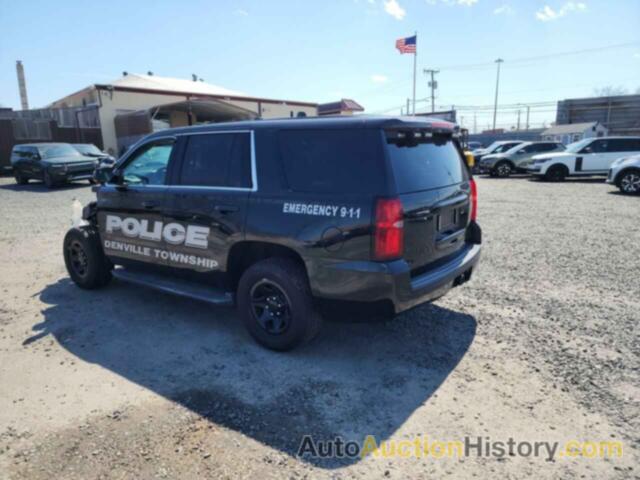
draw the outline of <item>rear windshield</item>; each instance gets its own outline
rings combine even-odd
[[[446,137],[440,138],[436,137],[423,140],[417,143],[409,144],[388,139],[387,147],[391,164],[393,170],[398,193],[406,193],[444,187],[468,180],[468,174],[460,153],[451,139]]]
[[[290,189],[294,191],[316,193],[376,193],[382,191],[384,184],[381,150],[381,139],[379,130],[356,129],[340,130],[317,130],[297,129],[281,131],[278,138],[285,176]]]

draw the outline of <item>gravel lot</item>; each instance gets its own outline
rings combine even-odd
[[[403,314],[392,322],[371,324],[327,322],[320,336],[310,345],[287,355],[265,351],[253,343],[240,325],[233,310],[215,308],[115,282],[102,291],[86,292],[74,287],[66,276],[61,253],[62,238],[69,225],[73,197],[85,203],[94,196],[86,184],[50,191],[37,183],[18,188],[11,178],[0,178],[0,261],[0,478],[255,478],[427,478],[640,478],[640,341],[640,221],[640,198],[622,196],[600,181],[584,180],[549,185],[524,178],[479,179],[480,218],[485,240],[481,269],[470,283],[434,303]],[[624,458],[479,458],[452,459],[367,457],[358,461],[303,460],[294,456],[302,436],[307,433],[321,440],[339,435],[360,441],[369,433],[381,440],[423,437],[441,441],[481,436],[497,440],[597,441],[615,439],[624,441]]]

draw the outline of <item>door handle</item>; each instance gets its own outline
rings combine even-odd
[[[224,214],[231,213],[238,211],[239,207],[234,205],[215,205],[214,208],[217,212]]]
[[[154,202],[143,202],[142,205],[145,209],[150,210],[156,209],[159,206]]]

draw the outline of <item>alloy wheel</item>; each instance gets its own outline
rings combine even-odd
[[[626,193],[640,193],[640,174],[633,172],[629,172],[623,176],[620,182],[621,189]]]
[[[75,240],[70,242],[67,248],[71,266],[77,275],[84,278],[88,274],[89,268],[89,262],[88,257],[82,245],[79,241]]]
[[[289,299],[285,292],[275,283],[267,279],[263,279],[255,284],[250,291],[252,315],[258,324],[268,333],[272,335],[279,335],[286,331],[291,322],[291,308]]]

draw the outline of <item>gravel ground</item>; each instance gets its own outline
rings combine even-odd
[[[482,264],[473,281],[435,302],[399,316],[393,322],[368,324],[327,322],[319,337],[310,345],[286,355],[266,351],[255,345],[237,322],[234,310],[215,308],[115,282],[102,291],[80,291],[69,282],[62,261],[61,240],[70,223],[72,198],[87,203],[93,196],[86,184],[47,192],[39,183],[18,188],[10,178],[0,178],[0,264],[0,478],[255,478],[441,478],[640,478],[639,283],[640,198],[623,197],[601,181],[585,180],[552,185],[523,179],[479,179],[480,217],[485,240]],[[366,457],[362,459],[329,460],[298,458],[295,454],[304,433],[321,440],[336,437],[361,441],[370,433],[379,440],[424,439],[447,441],[479,436],[496,441],[623,441],[623,458],[470,457],[459,459]]]

